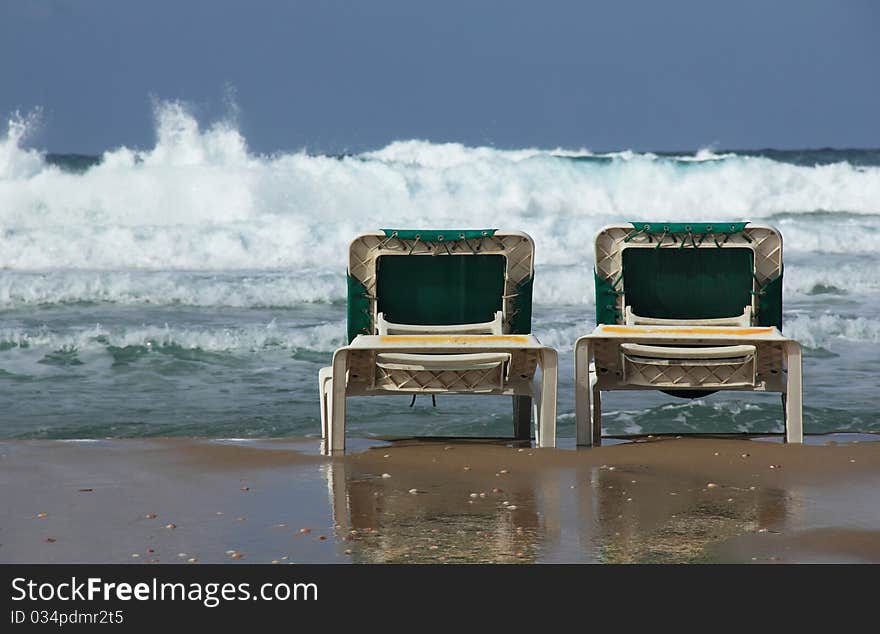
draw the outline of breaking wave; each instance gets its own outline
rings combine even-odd
[[[880,253],[880,167],[845,161],[804,166],[757,155],[717,154],[707,150],[681,157],[629,152],[595,155],[586,150],[503,150],[412,140],[393,143],[377,151],[351,156],[313,156],[303,151],[265,156],[249,152],[245,138],[233,123],[222,121],[202,127],[181,103],[165,102],[156,106],[156,143],[143,151],[122,147],[106,152],[96,164],[83,171],[66,170],[25,145],[31,119],[14,117],[0,143],[0,267],[9,270],[259,270],[344,269],[346,245],[354,233],[386,226],[497,227],[525,230],[536,239],[539,265],[570,265],[589,260],[592,236],[605,223],[622,220],[731,219],[769,220],[782,228],[788,252]]]

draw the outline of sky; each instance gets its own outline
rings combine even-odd
[[[0,118],[40,110],[40,123],[27,142],[50,152],[98,153],[115,147],[148,148],[155,144],[154,103],[164,100],[184,101],[203,125],[234,112],[253,153],[302,150],[321,153],[356,152],[383,147],[394,140],[417,139],[509,148],[586,148],[594,151],[851,147],[880,148],[880,3],[872,0],[670,0],[658,1],[494,0],[322,0],[302,1],[231,0],[0,0]]]

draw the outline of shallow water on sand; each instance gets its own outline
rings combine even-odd
[[[1,441],[0,457],[5,479],[4,505],[0,510],[0,562],[141,562],[360,563],[405,562],[466,563],[582,562],[586,563],[819,562],[880,562],[880,443],[874,437],[812,437],[806,446],[728,439],[651,439],[580,450],[542,450],[481,442],[387,442],[353,439],[349,455],[332,459],[319,457],[317,440],[185,440]]]
[[[343,342],[345,307],[338,305],[307,304],[284,309],[103,304],[15,308],[3,311],[0,332],[0,438],[48,438],[176,436],[232,436],[255,437],[318,436],[319,430],[316,379],[318,369],[328,363],[332,349]],[[804,374],[805,432],[820,433],[838,430],[880,431],[877,380],[880,334],[870,330],[869,307],[861,303],[845,307],[849,326],[840,326],[840,316],[823,318],[826,309],[805,300],[786,304],[787,333],[805,343]],[[604,400],[606,434],[713,432],[765,433],[782,431],[779,395],[719,394],[691,401],[644,393],[608,393]],[[436,409],[423,397],[410,409],[407,397],[382,397],[352,400],[348,424],[351,435],[424,435],[503,436],[511,434],[510,399],[497,397],[438,396]],[[589,308],[540,306],[535,309],[534,330],[542,340],[560,350],[559,397],[559,437],[574,436],[573,340],[592,328],[592,321],[581,317]]]

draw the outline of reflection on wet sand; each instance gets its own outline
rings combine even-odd
[[[432,445],[428,443],[378,448],[324,465],[339,548],[355,562],[535,562],[680,563],[714,561],[713,546],[745,534],[778,533],[797,525],[804,498],[796,487],[744,485],[742,479],[718,478],[717,483],[688,471],[660,470],[646,464],[595,464],[597,458],[615,456],[594,451],[552,453],[498,446],[489,448],[463,445]]]
[[[590,496],[579,498],[580,505],[591,504],[595,519],[589,538],[596,544],[597,559],[606,563],[691,563],[712,561],[706,547],[743,534],[783,530],[800,504],[798,494],[776,489],[678,481],[634,470],[602,466],[592,468]]]
[[[342,461],[327,464],[327,475],[337,539],[354,563],[446,562],[453,563],[529,562],[538,560],[538,546],[553,535],[546,522],[547,514],[553,515],[555,488],[547,481],[536,482],[508,479],[503,486],[476,488],[453,483],[440,489],[432,478],[409,473],[404,487],[394,480]]]
[[[298,562],[880,562],[880,441],[808,438],[813,444],[793,446],[747,440],[702,438],[645,440],[585,450],[543,450],[486,441],[394,442],[371,441],[343,457],[322,458],[314,441],[121,440],[80,443],[49,441],[7,441],[0,443],[0,480],[5,483],[0,511],[0,562]]]

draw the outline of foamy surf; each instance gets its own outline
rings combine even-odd
[[[257,308],[291,308],[307,303],[330,303],[345,300],[344,276],[340,271],[322,270],[301,270],[295,276],[286,271],[152,271],[133,270],[115,271],[73,270],[33,272],[0,271],[0,309],[17,309],[60,304],[99,303],[131,305]]]
[[[343,268],[345,247],[352,234],[384,226],[517,227],[536,237],[538,264],[570,264],[588,254],[592,236],[604,223],[622,220],[663,220],[688,217],[761,220],[780,213],[795,214],[795,220],[781,219],[788,252],[878,252],[878,219],[856,217],[880,213],[880,167],[838,162],[807,167],[754,156],[700,154],[678,157],[631,153],[608,154],[603,161],[580,161],[557,149],[510,151],[414,141],[393,143],[375,152],[343,157],[314,156],[301,152],[264,156],[251,154],[241,133],[226,121],[203,127],[176,102],[158,106],[156,145],[142,152],[125,147],[106,152],[99,163],[82,173],[68,172],[46,162],[43,155],[22,146],[29,124],[22,119],[11,123],[0,146],[0,224],[3,228],[0,268],[15,270],[66,268],[105,269],[293,269],[331,265]],[[805,213],[817,210],[848,213],[842,222],[832,213],[819,219]]]
[[[45,326],[33,329],[0,328],[0,351],[5,352],[16,348],[42,354],[53,351],[79,353],[97,350],[137,349],[148,352],[176,349],[245,354],[257,354],[271,349],[327,353],[344,344],[345,322],[340,320],[313,325],[280,325],[274,321],[263,324],[221,327],[201,326],[144,325],[131,327],[108,326],[97,324],[86,328],[55,332]],[[789,315],[785,325],[785,334],[798,340],[809,350],[832,346],[837,341],[880,345],[880,319],[844,316],[832,313]],[[545,344],[559,349],[564,356],[570,354],[578,338],[593,328],[593,320],[586,316],[570,324],[560,325],[558,320],[536,319],[533,330]]]
[[[321,156],[302,151],[254,154],[234,121],[200,122],[180,103],[168,102],[156,106],[156,140],[152,148],[115,148],[98,157],[51,156],[27,144],[38,117],[13,117],[0,141],[0,386],[1,436],[71,438],[117,436],[196,435],[238,437],[319,435],[316,373],[345,340],[346,252],[349,240],[360,231],[391,227],[496,227],[525,230],[537,241],[533,332],[560,352],[559,434],[573,436],[573,341],[594,327],[593,236],[604,224],[633,220],[750,220],[780,227],[785,247],[784,332],[805,344],[805,416],[807,431],[880,430],[876,392],[880,331],[880,151],[733,152],[708,149],[678,154],[529,148],[512,150],[405,139],[359,155]],[[779,400],[723,393],[689,403],[635,393],[608,396],[607,431],[779,431]],[[409,407],[399,399],[364,399],[351,409],[351,433],[509,434],[509,403],[494,398],[438,398],[439,408]]]
[[[345,322],[335,321],[328,323],[306,326],[279,326],[276,322],[240,327],[177,327],[166,324],[135,327],[116,327],[97,324],[89,328],[64,332],[55,332],[45,327],[29,330],[13,328],[0,329],[0,351],[8,351],[15,348],[33,351],[42,354],[55,351],[76,354],[97,350],[136,349],[145,352],[179,349],[214,352],[255,353],[270,349],[291,350],[302,350],[325,353],[331,352],[344,343]]]

